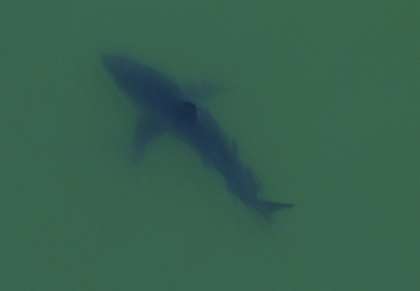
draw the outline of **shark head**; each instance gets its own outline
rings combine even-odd
[[[141,73],[141,67],[138,63],[134,63],[127,58],[122,56],[116,55],[102,55],[102,62],[107,71],[118,81],[116,82],[121,82],[125,80],[133,79],[135,75],[137,77],[140,71]]]
[[[134,63],[129,59],[123,56],[115,55],[103,55],[102,58],[102,62],[104,66],[108,72],[113,78],[119,88],[132,97],[136,98],[139,96],[144,96],[145,86],[147,83],[145,81],[149,75],[148,68],[138,63]]]
[[[193,119],[195,115],[195,105],[188,102],[181,102],[184,97],[180,87],[168,77],[162,73],[147,65],[133,61],[131,58],[123,56],[110,54],[102,56],[102,63],[117,85],[126,95],[131,97],[137,104],[141,106],[145,105],[167,117],[175,114],[179,111],[181,115],[189,119]]]

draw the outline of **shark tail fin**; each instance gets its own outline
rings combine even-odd
[[[261,201],[258,208],[261,213],[262,213],[264,217],[269,218],[271,218],[274,213],[280,210],[281,210],[293,207],[295,205],[291,203],[285,203],[266,201]]]

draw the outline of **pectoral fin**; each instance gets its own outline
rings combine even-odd
[[[155,119],[156,118],[149,117],[138,122],[135,132],[134,141],[135,160],[141,160],[143,157],[146,149],[148,145],[160,136],[161,136],[165,129],[164,125],[160,121]]]

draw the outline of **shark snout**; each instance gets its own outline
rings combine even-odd
[[[113,73],[115,73],[120,70],[123,65],[123,60],[119,57],[115,55],[109,54],[105,54],[101,56],[101,59],[102,63],[107,70]]]

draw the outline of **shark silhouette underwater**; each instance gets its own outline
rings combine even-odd
[[[286,203],[272,202],[259,197],[261,190],[260,184],[250,168],[243,163],[233,142],[229,141],[216,121],[208,111],[194,103],[181,87],[162,73],[147,65],[137,62],[129,57],[118,55],[102,55],[102,61],[105,68],[114,80],[118,88],[126,95],[130,96],[138,107],[151,114],[139,121],[135,136],[136,150],[139,155],[143,154],[146,146],[168,130],[173,132],[200,155],[204,163],[218,171],[224,179],[227,189],[241,200],[245,205],[261,214],[265,217],[269,217],[278,210],[292,207],[294,204]]]

